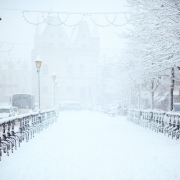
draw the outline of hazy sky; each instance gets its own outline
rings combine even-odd
[[[69,12],[83,12],[87,13],[92,12],[119,12],[125,11],[125,0],[67,0],[0,0],[0,17],[3,19],[0,22],[0,42],[4,42],[23,43],[30,44],[28,48],[32,48],[33,38],[35,31],[36,26],[31,25],[24,20],[22,15],[22,11],[4,10],[2,8],[13,9],[36,10],[48,11]],[[101,48],[122,48],[122,40],[118,38],[117,33],[122,32],[123,27],[119,27],[109,26],[111,27],[99,28],[99,35],[101,39]],[[35,16],[32,12],[32,17],[29,13],[30,20],[36,23],[37,19],[37,15]],[[117,22],[123,23],[123,15],[121,18],[120,15],[117,19]],[[45,25],[40,25],[41,29]],[[98,15],[96,19],[99,19]]]

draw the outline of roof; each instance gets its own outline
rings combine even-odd
[[[15,93],[17,94],[13,94],[12,96],[17,95],[30,95],[35,96],[33,94],[29,93]]]
[[[12,108],[12,106],[0,106],[0,109],[8,109]]]

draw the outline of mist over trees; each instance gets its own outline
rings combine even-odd
[[[180,50],[179,51],[180,44],[180,40],[179,36],[180,28],[179,22],[180,14],[180,2],[177,0],[147,0],[143,1],[137,0],[127,0],[128,4],[129,10],[126,17],[127,19],[127,26],[126,31],[123,36],[126,40],[126,53],[128,58],[125,61],[124,65],[121,64],[121,67],[124,68],[124,74],[127,74],[127,81],[131,83],[132,91],[135,93],[131,94],[136,97],[136,102],[133,106],[129,104],[129,106],[137,108],[149,108],[154,109],[154,108],[166,110],[173,110],[173,105],[175,96],[175,90],[178,91],[180,90],[176,88],[179,82]],[[147,105],[139,102],[142,105],[138,105],[138,98],[144,101],[140,97],[146,92],[148,92],[148,99],[150,103]],[[124,84],[123,88],[127,90],[130,85],[126,86]],[[168,99],[164,107],[163,101],[166,99]],[[164,94],[169,95],[163,99]],[[159,94],[158,98],[154,96],[158,94]],[[156,98],[158,101],[154,102]],[[178,100],[175,102],[179,102]],[[134,89],[138,91],[133,90]]]

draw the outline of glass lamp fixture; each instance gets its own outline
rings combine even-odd
[[[52,77],[52,78],[55,82],[56,78],[56,74],[57,73],[53,72]]]
[[[41,68],[42,61],[41,60],[39,56],[36,58],[35,64],[36,62],[36,68],[39,68],[37,69]]]

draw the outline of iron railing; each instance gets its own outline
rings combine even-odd
[[[169,137],[176,138],[176,140],[179,139],[180,135],[180,113],[170,112],[158,111],[144,110],[128,109],[128,111],[127,120],[139,125],[145,128],[148,128],[158,133],[160,132]]]
[[[13,154],[14,148],[16,151],[17,147],[20,147],[20,143],[24,141],[28,142],[29,140],[33,138],[35,134],[40,132],[44,129],[46,128],[53,123],[57,121],[58,112],[55,110],[49,110],[47,111],[43,111],[39,114],[40,113],[32,113],[15,116],[6,118],[0,119],[0,159],[1,161],[2,154],[5,153],[9,156],[9,152],[10,150]]]

